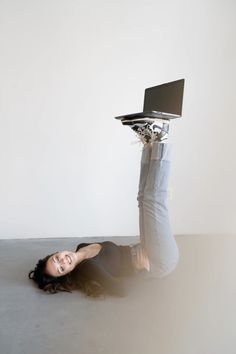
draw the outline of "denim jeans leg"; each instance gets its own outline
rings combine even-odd
[[[139,223],[140,237],[140,241],[141,247],[145,249],[145,228],[143,216],[143,201],[144,191],[148,174],[150,161],[151,154],[152,148],[151,150],[151,146],[147,146],[143,148],[142,152],[141,161],[141,165],[139,183],[138,194],[137,198],[139,210]]]
[[[170,176],[171,156],[172,145],[171,144],[155,142],[152,146],[151,158],[149,164],[148,173],[143,193],[142,212],[142,220],[144,231],[144,240],[145,248],[148,254],[150,262],[150,276],[160,278],[170,273],[177,265],[179,257],[178,247],[171,229],[167,202],[169,177]]]

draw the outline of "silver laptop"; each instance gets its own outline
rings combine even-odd
[[[145,89],[144,103],[143,112],[138,113],[134,113],[115,117],[117,119],[126,119],[126,120],[145,117],[167,119],[172,119],[181,117],[182,111],[182,107],[184,88],[184,79],[166,83],[156,86]]]

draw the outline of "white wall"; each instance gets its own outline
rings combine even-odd
[[[182,78],[186,78],[183,118],[171,123],[171,139],[174,145],[174,156],[171,181],[172,198],[169,202],[174,233],[236,233],[235,209],[236,151],[235,135],[236,123],[235,92],[234,88],[236,76],[235,17],[236,1],[190,0],[172,1],[144,0],[113,0],[91,1],[71,0],[0,0],[0,159],[1,163],[0,188],[0,238],[6,238],[138,235],[138,212],[136,200],[141,145],[131,143],[136,140],[131,130],[112,118],[116,115],[142,110],[144,88],[165,82]]]

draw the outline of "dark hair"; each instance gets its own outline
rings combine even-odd
[[[83,291],[87,296],[100,297],[105,297],[105,289],[97,282],[93,280],[89,280],[80,274],[79,269],[79,265],[73,270],[69,273],[63,276],[55,277],[50,275],[45,272],[46,264],[48,260],[54,253],[49,255],[44,258],[39,260],[34,270],[31,270],[28,275],[29,278],[33,280],[37,284],[39,288],[50,293],[50,294],[54,294],[60,291],[64,291],[72,293],[72,290],[78,289]]]

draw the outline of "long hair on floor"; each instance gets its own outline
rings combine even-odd
[[[96,297],[100,297],[104,298],[106,294],[104,287],[96,281],[89,279],[89,280],[80,274],[79,265],[71,272],[63,276],[59,277],[54,277],[49,275],[45,272],[47,260],[56,253],[48,255],[44,258],[39,260],[34,270],[31,270],[28,275],[29,279],[31,279],[37,284],[39,288],[51,294],[59,293],[57,292],[64,291],[72,293],[72,290],[80,290],[88,296]]]

